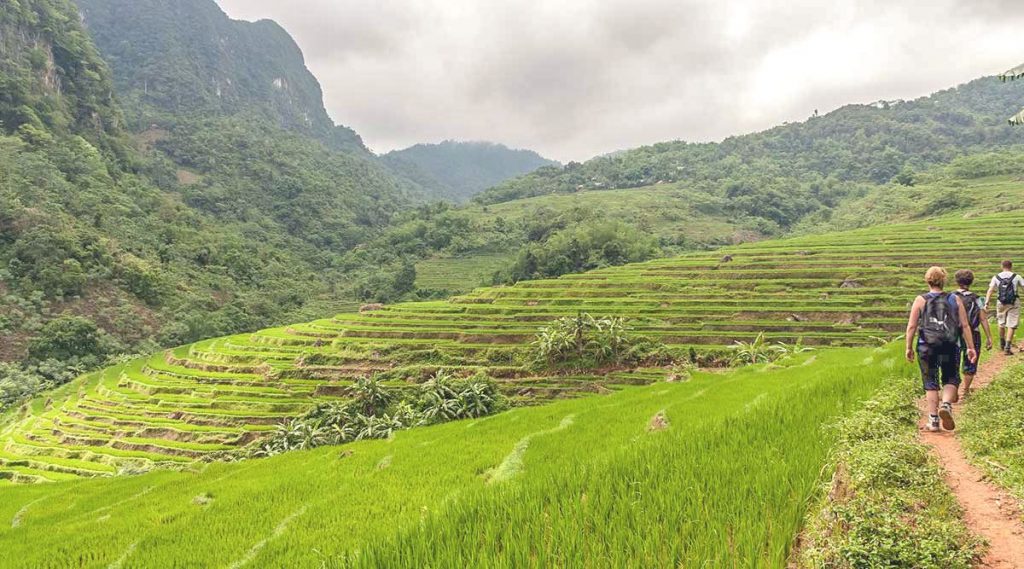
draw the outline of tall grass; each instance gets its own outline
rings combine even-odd
[[[885,378],[902,372],[891,349],[816,351],[812,365],[799,355],[769,368],[754,367],[723,374],[697,374],[688,382],[627,389],[619,393],[515,410],[488,418],[405,431],[390,441],[371,441],[232,464],[212,464],[196,472],[157,472],[140,476],[23,487],[0,487],[0,565],[32,567],[105,567],[120,560],[123,567],[229,566],[249,559],[251,566],[296,567],[342,566],[383,567],[548,566],[779,566],[785,558],[809,501],[817,495],[832,436],[820,427],[860,404]],[[661,411],[669,419],[668,429],[648,430],[649,420]]]

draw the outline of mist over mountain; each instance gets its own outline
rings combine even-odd
[[[506,145],[484,142],[463,142],[450,140],[437,144],[419,144],[403,150],[393,151],[381,156],[385,163],[395,171],[415,181],[433,194],[457,203],[466,201],[477,194],[508,179],[528,173],[545,166],[559,165],[555,161],[547,159],[530,150],[510,149]]]

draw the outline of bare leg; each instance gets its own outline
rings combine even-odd
[[[942,399],[943,403],[950,403],[954,402],[957,396],[957,386],[952,384],[948,384],[943,387]],[[936,413],[937,411],[937,404],[936,406]]]
[[[938,414],[939,396],[939,390],[928,390],[926,393],[926,410],[929,415],[934,416]]]
[[[1016,329],[1014,328],[1007,328],[1007,337],[1006,341],[1008,350],[1012,346],[1015,333]]]
[[[963,396],[966,397],[971,394],[971,386],[975,376],[974,374],[963,374]]]

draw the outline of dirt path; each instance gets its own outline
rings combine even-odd
[[[999,487],[988,480],[982,472],[967,461],[959,440],[953,433],[947,432],[934,433],[926,431],[922,420],[921,440],[932,448],[946,472],[946,480],[964,510],[965,521],[972,532],[984,538],[989,544],[989,551],[982,560],[978,567],[998,569],[1024,569],[1024,525],[1021,521],[1021,510],[1015,499]],[[979,372],[973,383],[974,389],[981,389],[988,385],[999,372],[1014,359],[1024,359],[1024,354],[1008,358],[998,352],[978,368]],[[919,404],[923,411],[924,402],[923,398]]]

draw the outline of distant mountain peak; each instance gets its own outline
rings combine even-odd
[[[534,171],[539,168],[559,164],[530,150],[513,149],[503,144],[486,141],[461,141],[449,139],[438,143],[420,143],[405,149],[389,152],[381,158],[390,168],[420,186],[427,195],[455,202],[463,202],[491,187],[512,178]]]

